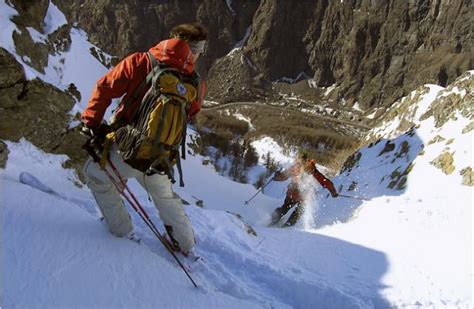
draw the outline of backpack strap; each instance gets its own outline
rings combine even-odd
[[[165,116],[168,110],[171,103],[169,98],[163,95],[161,97],[163,104],[159,118],[159,125],[156,132],[158,132],[156,134],[158,138],[155,140],[155,144],[154,147],[158,147],[159,146],[161,134],[163,133],[164,119]]]
[[[184,187],[185,184],[184,183],[182,167],[181,163],[181,159],[178,153],[176,160],[176,164],[178,171],[178,172],[180,176],[180,187]]]
[[[152,65],[152,69],[147,75],[140,83],[131,96],[124,100],[120,103],[123,107],[122,115],[125,115],[132,104],[138,100],[148,85],[150,85],[153,79],[153,77],[158,76],[164,71],[170,70],[171,71],[177,71],[176,69],[168,67],[162,67],[155,57],[148,51],[146,54]],[[120,119],[116,119],[116,121],[120,121]]]
[[[186,157],[186,146],[187,126],[187,119],[184,119],[183,124],[182,135],[181,140],[181,157],[180,157],[178,152],[177,161],[177,166],[178,172],[180,176],[180,186],[184,188],[183,171],[182,173],[181,159],[185,159]],[[182,105],[182,109],[183,117],[187,117],[186,114],[186,109],[185,105]]]
[[[183,134],[181,144],[181,157],[182,159],[186,159],[186,154],[185,150],[186,146],[187,126],[187,121],[184,121],[183,128]]]

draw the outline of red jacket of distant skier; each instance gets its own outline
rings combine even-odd
[[[332,182],[321,173],[316,167],[315,160],[308,160],[304,162],[304,166],[302,166],[302,162],[299,160],[285,171],[275,176],[275,181],[283,181],[292,176],[292,181],[288,187],[286,194],[287,198],[289,198],[294,201],[300,202],[302,199],[298,185],[298,177],[302,172],[306,172],[312,175],[323,187],[331,192],[336,192],[335,188]]]

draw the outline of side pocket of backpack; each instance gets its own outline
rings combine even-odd
[[[121,127],[115,131],[115,135],[114,139],[123,158],[125,160],[135,157],[138,150],[140,144],[139,140],[141,135],[140,132],[130,125],[125,126]]]

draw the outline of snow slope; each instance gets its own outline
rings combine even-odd
[[[397,130],[401,119],[393,119],[372,132],[383,140],[362,150],[357,162],[333,180],[343,194],[371,199],[366,201],[340,197],[333,200],[322,191],[308,203],[304,220],[294,228],[266,228],[271,213],[284,199],[285,183],[273,183],[249,204],[244,202],[257,192],[253,186],[236,183],[219,175],[197,155],[189,155],[183,164],[186,187],[174,189],[189,204],[186,209],[195,229],[197,243],[196,252],[204,261],[188,264],[200,288],[195,289],[170,256],[131,210],[136,233],[143,239],[141,244],[112,236],[99,219],[100,215],[88,188],[75,186],[78,180],[74,172],[61,168],[66,156],[46,154],[23,139],[18,143],[7,142],[10,153],[6,168],[0,171],[2,273],[1,308],[305,308],[472,307],[472,187],[461,186],[460,169],[472,165],[472,132],[461,133],[473,116],[456,114],[456,118],[437,128],[433,117],[419,119],[436,99],[456,93],[472,100],[472,85],[465,89],[460,85],[446,89],[432,85],[419,99],[413,94],[413,120],[419,127],[407,133]],[[22,62],[29,71],[61,89],[71,81],[80,86],[85,101],[94,81],[106,70],[87,50],[89,45],[82,30],[73,28],[70,35],[79,42],[61,56],[72,61],[56,62],[61,70],[47,70],[43,76]],[[2,15],[1,44],[19,59],[10,41],[14,26],[7,17],[16,12],[2,1],[0,11]],[[455,171],[448,176],[429,163],[448,147],[454,158]],[[162,228],[156,210],[135,180],[129,183],[158,227]],[[89,74],[67,75],[73,65],[90,69]],[[275,157],[287,160],[276,146],[271,148]],[[442,135],[446,140],[430,144],[436,135]],[[256,141],[266,151],[271,141]],[[196,200],[203,200],[205,208],[195,207]],[[40,191],[38,187],[48,187],[56,193]],[[76,104],[75,111],[83,108],[84,101]],[[472,71],[464,77],[473,80]],[[388,187],[393,180],[395,189]],[[411,173],[403,174],[411,166]]]
[[[442,127],[437,127],[433,116],[420,121],[421,116],[443,98],[456,96],[461,91],[464,104],[472,109],[472,99],[474,92],[474,70],[467,73],[447,89],[428,84],[426,93],[412,103],[412,119],[418,127],[398,136],[396,130],[400,119],[385,123],[372,132],[383,140],[376,144],[360,150],[361,157],[353,168],[345,171],[334,181],[348,195],[370,198],[369,202],[348,199],[341,201],[320,199],[319,203],[324,210],[318,214],[318,227],[324,227],[318,233],[347,240],[383,252],[387,255],[390,268],[383,278],[382,283],[387,286],[382,295],[398,306],[443,307],[472,307],[472,211],[473,191],[471,187],[461,185],[462,177],[460,173],[463,168],[473,165],[472,131],[463,133],[467,125],[473,121],[472,110],[468,115],[458,108],[453,111],[453,116]],[[455,169],[448,176],[430,163],[443,152],[452,153]],[[412,171],[406,176],[407,182],[401,191],[387,187],[394,180],[395,188],[405,181],[396,174],[403,174],[407,169]],[[394,149],[380,155],[388,142],[395,145]],[[354,180],[358,183],[353,192],[347,190]],[[461,80],[471,80],[468,85],[459,85]],[[445,139],[435,143],[437,135]],[[327,226],[334,221],[340,221],[337,225]],[[448,101],[448,110],[454,104]]]
[[[151,235],[137,217],[133,216],[136,229],[144,244],[139,244],[112,236],[98,219],[93,200],[87,189],[74,187],[75,175],[70,171],[62,169],[61,163],[66,157],[45,154],[27,142],[7,143],[11,152],[7,168],[2,171],[2,237],[4,279],[3,304],[6,308],[60,308],[85,307],[92,308],[144,308],[155,307],[178,308],[306,308],[310,307],[363,308],[384,302],[377,293],[378,287],[377,281],[384,272],[384,257],[382,253],[327,236],[309,234],[296,230],[282,230],[258,227],[256,236],[247,233],[245,224],[235,216],[224,211],[209,208],[226,203],[228,191],[240,192],[240,198],[252,187],[233,183],[216,174],[212,176],[205,174],[208,167],[198,164],[188,172],[190,178],[205,177],[208,188],[219,186],[220,193],[200,192],[206,202],[204,210],[191,205],[186,208],[195,228],[198,245],[196,251],[205,261],[192,266],[192,273],[201,288],[195,289],[157,241]],[[24,171],[36,176],[40,181],[64,196],[75,198],[69,201],[20,183],[18,179]],[[155,221],[159,221],[143,190],[134,182],[132,187]],[[360,253],[380,266],[367,268],[361,259],[348,262],[348,257]],[[368,281],[355,292],[350,281],[357,282],[361,279],[350,275],[355,272],[364,274]],[[262,209],[240,205],[228,203],[228,209],[239,210],[248,209],[256,216]],[[322,248],[329,253],[324,255],[318,253]],[[220,202],[205,197],[216,196]]]
[[[256,191],[252,186],[235,183],[215,173],[210,165],[202,165],[200,156],[189,156],[184,165],[187,187],[175,189],[190,205],[185,208],[195,228],[198,243],[196,253],[204,258],[203,262],[192,266],[192,273],[201,288],[195,289],[157,241],[151,235],[137,217],[133,217],[137,233],[145,240],[141,245],[111,236],[97,219],[98,215],[88,189],[74,187],[75,177],[71,171],[62,169],[61,163],[66,157],[44,154],[26,141],[8,144],[11,153],[6,170],[2,170],[3,240],[5,279],[4,306],[13,308],[41,306],[47,308],[79,307],[114,308],[142,307],[201,308],[358,308],[399,306],[404,307],[468,307],[470,303],[471,253],[469,187],[459,186],[459,175],[444,176],[425,159],[437,154],[428,148],[445,146],[434,144],[425,147],[426,156],[418,156],[422,139],[438,133],[457,137],[455,147],[461,155],[469,155],[467,135],[459,134],[455,127],[462,128],[465,123],[459,120],[437,131],[421,124],[416,134],[404,134],[391,140],[397,147],[407,140],[412,146],[405,156],[397,157],[397,151],[378,157],[386,142],[382,141],[371,147],[361,149],[362,157],[352,169],[341,174],[334,182],[346,188],[355,178],[360,184],[355,191],[341,192],[373,199],[369,202],[321,197],[316,201],[322,206],[313,210],[318,229],[291,228],[281,229],[264,227],[272,210],[281,203],[282,199],[260,194],[248,207],[243,202]],[[377,178],[415,161],[406,190],[390,190]],[[66,199],[44,193],[18,182],[22,171],[28,171]],[[156,223],[160,221],[145,194],[135,181],[130,184]],[[254,227],[257,237],[247,233],[247,225],[228,211],[239,212]],[[437,179],[445,192],[461,198],[461,204],[443,193],[432,194]],[[195,198],[204,200],[204,208],[194,207]],[[357,214],[345,215],[345,208],[358,209]],[[454,177],[451,186],[439,177]]]
[[[129,240],[117,238],[108,233],[104,225],[88,209],[93,203],[87,190],[75,188],[71,181],[75,177],[72,172],[62,170],[60,163],[66,158],[42,153],[24,141],[18,145],[8,144],[13,154],[6,171],[2,173],[2,225],[3,229],[2,238],[4,279],[3,306],[7,308],[154,308],[158,307],[171,308],[191,308],[195,303],[211,308],[239,308],[243,305],[253,308],[258,307],[244,300],[237,300],[220,292],[206,289],[194,289],[161,247],[153,245],[149,248],[145,245],[139,245]],[[84,198],[84,205],[66,201],[19,183],[17,173],[25,170],[40,177],[43,181],[60,192],[66,192],[76,198]],[[26,169],[25,162],[29,162]]]
[[[370,201],[342,197],[334,199],[320,189],[316,199],[307,201],[305,216],[296,229],[314,234],[334,237],[376,252],[383,252],[384,261],[379,263],[385,268],[377,289],[383,300],[387,300],[392,306],[425,307],[468,307],[472,302],[472,206],[473,188],[462,184],[461,170],[473,166],[472,155],[472,131],[465,130],[473,122],[472,103],[474,92],[474,71],[469,71],[447,88],[434,85],[427,85],[407,96],[399,105],[409,105],[405,118],[413,121],[414,127],[406,132],[398,130],[402,120],[401,116],[383,123],[370,133],[380,140],[359,150],[360,157],[352,167],[348,168],[335,178],[334,182],[341,194],[366,199]],[[283,202],[285,187],[280,183],[271,183],[264,194],[259,196],[250,204],[257,209],[250,209],[237,205],[238,194],[229,192],[232,202],[225,203],[224,209],[232,208],[236,212],[242,213],[249,222],[258,225],[269,221],[268,214]],[[439,104],[446,104],[445,108],[450,110],[459,96],[464,108],[455,107],[447,121],[440,127],[434,116],[425,116]],[[454,170],[448,176],[431,163],[440,155],[447,152],[453,154]],[[272,250],[281,252],[287,259],[298,260],[301,250],[288,248],[288,241]],[[326,268],[325,263],[319,264],[313,258],[322,254],[318,249],[313,255],[309,249],[310,263],[318,264],[318,269]],[[369,265],[377,264],[361,256],[347,256],[349,265],[360,258]],[[223,209],[218,201],[214,201],[208,206]],[[352,285],[352,291],[367,295],[356,286]],[[260,144],[269,145],[268,141],[259,141]],[[332,257],[331,250],[323,253]],[[356,274],[358,279],[366,275]],[[244,192],[247,198],[252,194]],[[192,188],[199,187],[197,182]],[[258,227],[257,232],[264,233]],[[297,252],[294,256],[288,252]],[[373,297],[372,303],[377,304]]]

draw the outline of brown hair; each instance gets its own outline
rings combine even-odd
[[[171,29],[170,33],[170,37],[174,38],[178,38],[188,42],[195,42],[205,40],[207,40],[208,33],[206,28],[202,25],[198,23],[187,23],[181,24],[176,26]]]

